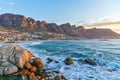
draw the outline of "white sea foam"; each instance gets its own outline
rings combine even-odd
[[[42,41],[37,41],[39,42],[31,42],[30,46],[31,45],[38,45],[42,44]]]

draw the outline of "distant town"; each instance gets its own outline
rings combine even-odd
[[[61,40],[72,39],[72,37],[64,35],[65,34],[60,34],[48,32],[22,32],[16,31],[12,30],[14,31],[8,31],[10,30],[6,31],[8,30],[4,31],[6,30],[2,31],[0,29],[0,42],[8,42],[23,41],[28,41],[43,40]]]

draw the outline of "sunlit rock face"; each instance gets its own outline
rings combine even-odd
[[[94,29],[96,28],[90,29],[86,29],[82,26],[77,26],[69,24],[71,23],[67,23],[59,25],[58,25],[55,23],[48,23],[45,21],[35,21],[33,18],[29,17],[28,18],[22,15],[19,15],[7,13],[5,14],[0,15],[0,25],[6,28],[7,29],[22,31],[33,32],[50,32],[59,34],[63,34],[68,36],[82,38],[89,39],[87,38],[92,39],[94,39],[99,38],[97,39],[106,38],[120,38],[120,35],[116,33],[109,29]]]
[[[6,45],[8,46],[4,46],[0,48],[0,74],[3,75],[3,74],[6,75],[12,74],[18,71],[18,68],[24,69],[23,68],[25,64],[25,63],[29,62],[32,58],[32,54],[28,51],[20,46],[14,45]]]
[[[38,64],[32,65],[31,61],[32,63],[32,60],[34,64],[35,63],[34,60],[32,53],[29,51],[20,46],[12,44],[10,45],[2,46],[0,49],[0,73],[1,77],[3,75],[9,75],[19,72],[17,71],[28,70],[28,72],[36,73],[36,70],[39,65],[40,67],[39,66],[40,70],[42,68],[43,70],[43,63],[41,59],[40,58],[36,58],[39,60],[36,60],[40,63]],[[27,65],[28,64],[30,65]]]

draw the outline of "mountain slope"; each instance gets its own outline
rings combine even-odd
[[[32,18],[28,17],[27,19],[26,17],[22,15],[19,15],[7,13],[5,14],[0,15],[0,25],[5,27],[7,29],[22,31],[33,32],[50,32],[55,33],[62,34],[74,37],[85,38],[93,39],[96,38],[120,38],[120,35],[114,32],[109,29],[86,29],[82,26],[77,27],[74,25],[70,25],[69,23],[58,25],[55,23],[48,23],[45,21],[36,21]]]
[[[93,38],[100,39],[115,39],[120,38],[120,34],[118,34],[109,29],[98,29],[95,28],[91,29],[86,29],[87,35],[90,37],[88,38],[95,39]]]

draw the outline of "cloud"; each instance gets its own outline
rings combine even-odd
[[[76,25],[82,25],[86,27],[92,27],[90,28],[95,27],[101,27],[99,26],[103,27],[110,26],[120,25],[120,17],[119,20],[117,16],[117,18],[110,17],[112,18],[101,18],[94,20],[89,20],[77,22]]]
[[[97,26],[95,27],[100,26],[104,26],[104,27],[112,25],[120,25],[120,21],[116,21],[118,22],[107,22],[95,23],[91,25],[92,24],[87,24],[84,26],[92,27],[94,27]]]

